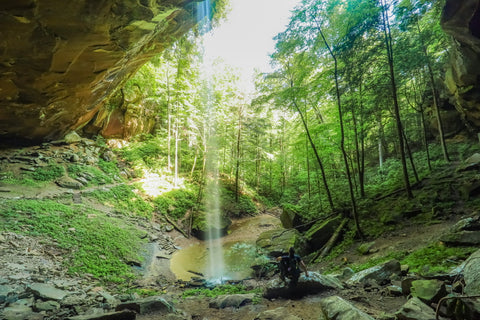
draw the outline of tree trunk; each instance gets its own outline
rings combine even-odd
[[[385,42],[387,53],[389,68],[391,84],[392,96],[394,104],[394,113],[396,124],[398,141],[399,145],[404,182],[405,190],[409,199],[413,198],[413,196],[409,180],[406,160],[402,125],[401,121],[398,101],[396,84],[394,68],[393,49],[391,35],[389,27],[388,16],[387,9],[385,4],[385,0],[381,0],[382,8],[383,26],[384,28]]]
[[[442,121],[438,103],[438,93],[435,85],[434,76],[426,45],[423,38],[419,24],[417,18],[416,24],[420,39],[423,52],[425,56],[427,67],[430,83],[433,98],[433,102],[436,120],[437,120],[438,132],[443,155],[446,162],[450,161],[445,140]]]
[[[338,80],[338,64],[336,56],[333,52],[326,39],[320,27],[319,28],[319,32],[322,38],[324,43],[328,50],[331,56],[334,61],[334,76],[336,92],[337,104],[338,109],[340,126],[341,136],[341,140],[340,144],[343,157],[348,182],[349,186],[350,198],[352,207],[352,211],[357,232],[358,236],[363,239],[363,232],[361,231],[355,197],[351,174],[350,171],[350,166],[349,166],[347,153],[345,147],[345,137],[343,121],[343,112],[341,102],[341,98]]]

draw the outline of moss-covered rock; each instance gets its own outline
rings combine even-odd
[[[427,303],[431,303],[432,302],[437,303],[442,297],[446,295],[446,290],[445,285],[442,281],[434,280],[417,280],[412,282],[411,292],[412,296],[417,297],[421,300]]]
[[[312,250],[317,250],[324,246],[333,234],[338,226],[340,225],[342,218],[339,216],[325,220],[321,220],[314,224],[305,234],[305,238]]]
[[[278,256],[287,252],[290,247],[294,247],[296,251],[299,255],[303,255],[307,253],[307,244],[303,236],[295,229],[276,229],[272,230],[266,231],[259,236],[256,242],[256,246],[266,251],[268,255],[274,257]]]

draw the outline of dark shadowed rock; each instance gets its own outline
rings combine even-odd
[[[334,232],[335,232],[336,228],[340,225],[342,219],[341,215],[336,217],[325,220],[321,220],[316,223],[305,233],[305,237],[313,251],[317,250],[323,247],[331,237]]]
[[[100,314],[86,315],[82,315],[70,317],[69,316],[68,320],[132,320],[136,319],[136,315],[135,312],[128,310],[123,310],[125,311],[116,312],[112,312]]]
[[[271,280],[267,285],[263,294],[265,298],[269,299],[282,297],[283,298],[300,298],[309,294],[315,294],[331,290],[339,290],[343,289],[342,283],[334,277],[329,275],[325,275],[315,272],[309,272],[309,276],[308,278],[303,274],[299,277],[298,284],[294,287],[290,287],[278,279]]]

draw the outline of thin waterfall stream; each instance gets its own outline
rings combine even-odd
[[[215,135],[213,133],[208,140],[207,148],[206,179],[206,183],[205,204],[208,229],[207,239],[208,243],[207,249],[208,253],[208,261],[206,273],[206,277],[208,281],[217,284],[222,283],[224,279],[225,275],[224,257],[221,239],[221,220],[220,197],[218,170],[217,151]]]

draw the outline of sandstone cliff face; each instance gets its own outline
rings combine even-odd
[[[452,36],[454,43],[451,52],[451,62],[446,74],[445,80],[452,102],[456,108],[462,115],[467,124],[474,128],[480,127],[480,6],[480,1],[476,0],[447,0],[443,14],[442,21],[442,26],[445,31]]]
[[[0,2],[0,137],[2,141],[19,138],[34,142],[61,138],[65,133],[82,127],[96,116],[103,117],[107,113],[98,114],[104,101],[142,65],[195,25],[197,21],[197,0],[80,0],[70,1],[48,0],[17,0]],[[120,114],[107,114],[120,122],[115,128],[123,127],[126,115]]]

